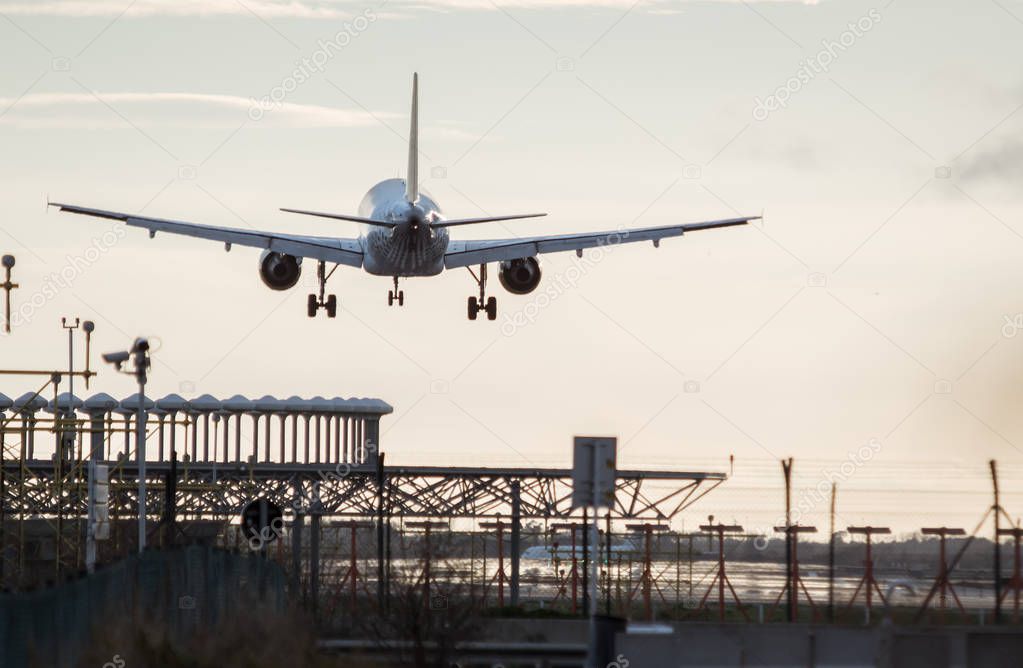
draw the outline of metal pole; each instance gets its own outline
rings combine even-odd
[[[725,618],[725,598],[724,591],[726,576],[723,543],[724,529],[719,526],[718,531],[719,559],[719,577],[718,581],[719,595],[719,621],[723,622]]]
[[[4,329],[6,333],[11,333],[11,290],[19,287],[19,285],[11,281],[11,274],[12,268],[15,264],[15,257],[12,255],[4,255],[2,258],[2,263],[5,269],[5,282],[0,287],[4,289],[5,293],[5,320]]]
[[[584,505],[584,524],[588,534],[584,549],[584,564],[589,557],[588,582],[584,582],[584,587],[586,591],[586,610],[589,617],[589,649],[587,655],[587,664],[592,668],[598,668],[600,639],[598,639],[597,616],[598,612],[597,585],[599,553],[598,533],[599,529],[599,519],[597,510],[599,505],[597,478],[599,466],[595,452],[590,458],[592,469],[589,476],[592,482],[592,494],[590,502],[592,509],[591,523],[587,523],[587,509]]]
[[[1002,619],[1001,567],[1000,546],[1000,538],[999,534],[1001,509],[1000,504],[996,462],[992,459],[989,463],[993,485],[994,497],[994,552],[993,557],[995,606],[994,611],[994,624],[1000,624]]]
[[[319,498],[317,493],[315,504],[310,517],[310,588],[311,609],[315,620],[319,625],[318,613],[319,601],[320,532],[321,516],[322,512],[319,506]]]
[[[785,481],[785,548],[786,570],[786,585],[787,599],[786,603],[787,619],[790,623],[795,621],[795,608],[793,604],[793,593],[792,546],[791,521],[791,476],[792,458],[782,461],[783,472]]]
[[[610,511],[605,516],[606,527],[605,530],[605,571],[606,575],[605,580],[607,588],[605,594],[605,615],[611,616],[611,575],[610,571],[611,564],[612,542],[611,519]]]
[[[521,484],[519,480],[513,480],[511,484],[512,501],[511,530],[511,567],[510,590],[510,603],[513,608],[519,605],[520,572],[521,528]]]
[[[304,500],[300,481],[296,480],[294,484],[295,492],[295,513],[292,526],[292,595],[301,599],[301,583],[302,561],[301,557],[302,541],[302,526],[304,521],[303,504]]]
[[[147,356],[148,347],[136,343],[135,356],[136,374],[138,382],[138,401],[136,423],[136,446],[138,477],[138,553],[144,552],[146,545],[146,434],[145,387],[147,380],[146,368],[148,363]]]
[[[583,563],[582,582],[583,599],[582,604],[583,611],[585,615],[590,615],[590,592],[589,588],[590,568],[590,530],[588,512],[588,508],[583,507],[583,532],[582,559]]]
[[[829,549],[829,563],[828,586],[829,595],[828,604],[828,622],[834,622],[834,601],[835,569],[835,514],[837,487],[836,483],[832,483],[830,510]]]
[[[380,453],[377,462],[377,531],[376,535],[377,551],[377,586],[378,602],[380,609],[384,609],[386,602],[386,580],[387,574],[385,569],[385,490],[386,478],[384,472],[384,454]]]

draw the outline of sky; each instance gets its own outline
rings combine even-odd
[[[232,0],[168,2],[162,0],[0,1],[0,252],[16,254],[13,334],[0,339],[0,367],[45,368],[67,365],[62,316],[95,319],[95,351],[122,349],[138,334],[156,341],[150,394],[374,396],[396,408],[382,424],[382,446],[390,462],[433,465],[568,466],[573,433],[617,435],[622,468],[730,471],[735,475],[685,515],[690,527],[708,514],[756,527],[772,527],[782,506],[780,458],[795,457],[796,501],[806,501],[805,522],[825,523],[828,503],[813,491],[838,480],[840,521],[891,525],[904,532],[934,522],[970,528],[990,503],[987,460],[999,460],[1009,514],[1023,513],[1023,416],[1019,413],[1022,335],[1023,171],[1023,2],[596,0]],[[305,296],[315,288],[312,262],[290,292],[271,292],[257,278],[257,251],[145,232],[45,209],[52,200],[203,223],[299,233],[354,236],[349,223],[291,216],[279,206],[352,213],[375,182],[404,174],[411,76],[419,71],[422,185],[451,217],[546,211],[547,218],[459,229],[457,239],[608,230],[765,213],[762,223],[596,253],[543,256],[543,288],[532,295],[512,296],[493,283],[501,311],[497,322],[465,320],[465,301],[476,285],[465,270],[404,282],[405,307],[387,308],[388,279],[341,267],[327,286],[342,303],[337,319],[305,317]],[[132,392],[130,380],[106,371],[94,387],[120,397]],[[33,387],[33,379],[6,377],[3,392],[13,397]]]

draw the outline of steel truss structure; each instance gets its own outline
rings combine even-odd
[[[146,448],[147,523],[154,532],[159,524],[210,523],[224,527],[236,520],[244,507],[258,498],[277,504],[291,522],[301,526],[305,519],[373,518],[380,525],[407,518],[482,519],[507,516],[517,529],[525,518],[562,519],[571,517],[571,470],[556,468],[509,468],[386,466],[380,450],[380,419],[393,409],[376,399],[249,399],[237,396],[222,401],[208,395],[190,400],[174,395],[155,400],[143,399]],[[55,391],[48,401],[37,391],[12,400],[0,393],[0,580],[25,585],[35,578],[32,562],[36,553],[52,578],[81,568],[86,520],[89,515],[89,469],[105,465],[110,473],[105,495],[112,528],[137,520],[139,489],[136,434],[139,400],[136,394],[119,401],[103,393],[84,400]],[[727,479],[723,472],[619,471],[615,501],[608,520],[670,520]],[[133,539],[117,530],[102,551],[109,560],[130,552]]]
[[[177,465],[175,510],[179,519],[213,519],[234,517],[254,498],[266,498],[284,509],[333,517],[374,517],[381,511],[381,500],[389,516],[413,518],[490,518],[510,515],[517,503],[520,518],[571,518],[571,470],[563,469],[377,466],[255,463],[228,465],[183,463]],[[612,520],[656,519],[669,521],[723,482],[727,476],[721,472],[619,471]],[[50,461],[4,461],[6,484],[3,505],[5,515],[85,515],[85,478],[73,474],[65,476],[64,485],[55,485],[55,464]],[[122,516],[134,513],[137,501],[137,471],[133,463],[111,461],[110,506]],[[148,487],[152,492],[146,513],[155,520],[163,512],[169,462],[147,464]]]

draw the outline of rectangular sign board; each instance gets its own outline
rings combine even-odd
[[[586,507],[603,508],[611,508],[614,504],[616,480],[616,459],[617,437],[586,437],[576,436],[574,440],[572,480],[573,480],[572,508]]]

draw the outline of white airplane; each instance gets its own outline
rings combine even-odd
[[[203,225],[60,203],[49,203],[63,211],[121,221],[128,225],[148,229],[151,238],[159,231],[223,242],[227,251],[234,245],[263,248],[259,263],[260,278],[272,290],[288,290],[298,283],[303,258],[317,261],[319,292],[308,296],[307,311],[311,318],[323,307],[332,319],[337,313],[336,295],[324,296],[327,281],[339,264],[364,269],[370,274],[393,277],[394,289],[388,292],[388,305],[405,303],[403,291],[398,289],[399,278],[436,275],[447,269],[467,267],[479,286],[479,295],[468,297],[468,318],[473,321],[482,310],[491,321],[497,319],[497,298],[486,296],[487,263],[498,262],[500,283],[511,293],[522,295],[537,289],[542,275],[537,255],[574,250],[580,257],[586,248],[650,240],[656,248],[662,238],[681,236],[688,232],[740,225],[761,217],[753,216],[665,226],[495,240],[454,240],[449,238],[449,227],[546,216],[542,213],[454,219],[445,218],[436,202],[418,186],[418,74],[414,74],[413,79],[407,177],[384,180],[372,187],[360,203],[358,216],[285,208],[281,211],[360,223],[364,230],[358,238],[307,236]],[[325,270],[327,262],[335,265],[329,273]],[[478,264],[478,274],[471,269]]]

